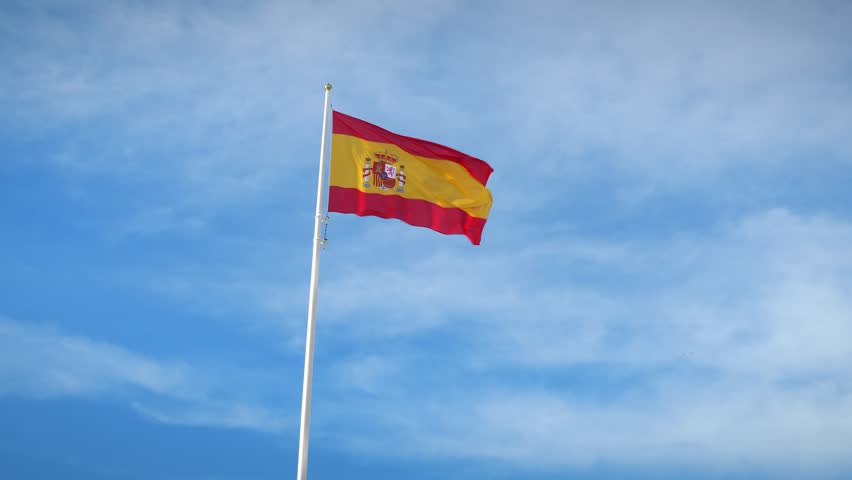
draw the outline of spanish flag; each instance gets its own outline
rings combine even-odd
[[[444,234],[464,234],[475,245],[479,245],[483,229],[492,204],[492,197],[485,184],[493,170],[486,162],[453,149],[428,141],[397,134],[334,110],[328,211],[401,220],[411,225],[429,228]]]

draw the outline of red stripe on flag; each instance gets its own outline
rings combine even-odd
[[[329,190],[328,211],[333,212],[355,214],[361,216],[375,216],[387,219],[399,219],[413,226],[425,227],[444,234],[461,234],[467,236],[474,245],[479,245],[486,219],[472,216],[462,209],[442,207],[424,200],[416,199],[409,199],[395,195],[386,195],[362,192],[354,188],[330,186]]]
[[[393,144],[413,155],[427,158],[452,161],[461,165],[469,172],[471,176],[485,186],[493,169],[487,162],[445,146],[429,141],[401,135],[389,131],[370,123],[337,111],[333,111],[333,134],[340,134],[354,136],[368,141]]]

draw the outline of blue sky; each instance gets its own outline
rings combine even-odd
[[[487,161],[496,169],[489,184],[495,200],[481,245],[392,221],[333,214],[321,274],[309,474],[313,478],[593,479],[700,478],[849,478],[852,474],[852,252],[852,40],[849,2],[467,2],[352,2],[4,2],[0,10],[0,421],[0,477],[18,479],[268,479],[295,476],[313,216],[324,82],[332,82],[334,108],[394,131],[446,144]]]

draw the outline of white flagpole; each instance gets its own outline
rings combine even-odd
[[[297,480],[307,480],[307,468],[309,437],[311,393],[315,331],[315,324],[320,253],[322,244],[321,231],[324,215],[325,182],[327,161],[326,150],[329,113],[331,84],[325,84],[325,92],[324,111],[321,148],[314,235],[308,315],[303,388],[301,414]]]

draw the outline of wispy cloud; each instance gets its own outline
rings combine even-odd
[[[483,33],[518,23],[537,26],[503,49],[493,49],[487,36],[468,38],[461,55],[487,59],[497,82],[486,87],[496,100],[490,108],[510,110],[514,115],[494,116],[512,124],[520,153],[532,149],[543,164],[564,174],[600,168],[590,157],[635,174],[648,174],[662,182],[707,180],[704,176],[725,168],[762,168],[790,160],[791,154],[817,147],[848,156],[852,146],[843,132],[852,98],[844,86],[846,73],[841,65],[847,63],[851,54],[839,39],[849,37],[843,21],[850,13],[847,5],[826,3],[804,5],[787,2],[768,7],[716,1],[713,5],[673,5],[659,1],[635,6],[612,1],[592,6],[547,2],[512,9],[497,27],[488,25]],[[513,59],[511,69],[505,63],[507,58]]]
[[[202,398],[210,379],[183,362],[161,362],[106,342],[65,335],[53,328],[29,325],[5,319],[0,321],[1,363],[0,374],[3,380],[0,386],[2,393],[32,395],[43,397],[62,395],[92,395],[129,388],[138,388],[155,394],[184,399]]]
[[[378,427],[379,432],[367,438],[354,436],[350,445],[374,452],[392,452],[397,455],[420,457],[488,458],[539,468],[566,466],[588,467],[603,462],[626,464],[711,465],[723,470],[734,468],[779,465],[817,471],[821,468],[849,466],[843,445],[851,439],[849,417],[852,401],[848,393],[839,395],[830,389],[815,387],[790,390],[746,382],[726,381],[699,387],[687,379],[656,386],[646,397],[638,394],[612,402],[593,401],[575,398],[570,392],[538,391],[527,389],[470,392],[453,396],[421,392],[400,402],[386,401],[379,405],[359,404],[355,406],[364,422]]]
[[[341,82],[340,104],[388,126],[447,142],[489,159],[501,172],[512,170],[515,158],[536,158],[536,169],[515,169],[511,175],[529,180],[541,175],[585,177],[606,166],[663,182],[700,181],[707,174],[724,168],[770,168],[811,147],[848,156],[851,147],[845,135],[852,97],[846,89],[843,65],[849,61],[845,23],[849,7],[835,2],[808,6],[785,2],[768,9],[724,2],[710,6],[630,5],[613,2],[594,7],[548,1],[520,8],[510,3],[493,6],[501,15],[482,23],[482,11],[435,1],[426,9],[412,3],[361,2],[302,5],[255,2],[240,11],[221,6],[177,5],[146,6],[111,2],[88,5],[73,23],[52,7],[27,7],[29,28],[19,30],[13,9],[0,19],[6,37],[4,57],[11,59],[0,79],[4,101],[17,115],[6,127],[40,135],[60,126],[65,138],[53,158],[74,169],[166,181],[180,190],[172,200],[184,207],[267,196],[296,172],[312,168],[318,138],[320,86],[327,79]],[[446,26],[464,24],[467,35],[446,38],[454,46],[445,58],[425,60],[421,47]],[[520,25],[531,25],[507,44],[503,38]],[[486,138],[495,132],[511,141],[495,145]]]
[[[135,401],[132,405],[134,410],[145,416],[162,423],[181,426],[237,428],[272,433],[279,433],[294,425],[292,421],[280,411],[255,405],[239,405],[230,404],[197,406],[173,407],[161,408],[149,406]]]
[[[291,423],[288,415],[283,415],[280,410],[267,408],[254,401],[242,399],[227,389],[243,380],[233,380],[248,376],[245,372],[234,372],[230,369],[218,369],[215,373],[180,361],[165,361],[134,352],[108,342],[64,334],[53,328],[0,319],[0,396],[19,396],[40,398],[71,396],[104,396],[124,399],[138,412],[156,421],[169,424],[246,429],[278,433]]]
[[[578,248],[568,243],[565,255],[554,254],[555,245],[540,252],[533,248],[480,265],[475,261],[432,260],[386,285],[412,285],[427,301],[396,297],[393,309],[373,311],[369,306],[379,299],[363,289],[353,291],[353,303],[339,302],[340,318],[354,322],[352,329],[368,329],[376,321],[406,325],[379,331],[396,339],[354,340],[360,350],[376,348],[368,359],[355,356],[335,367],[340,377],[356,379],[362,370],[369,372],[370,390],[354,381],[339,384],[355,398],[344,406],[328,404],[324,408],[370,418],[377,431],[372,444],[359,437],[352,448],[384,449],[389,443],[408,443],[403,455],[482,457],[509,460],[527,465],[590,465],[600,462],[712,464],[717,465],[793,465],[812,470],[827,465],[849,465],[841,447],[852,439],[852,424],[844,420],[852,413],[852,380],[847,369],[852,349],[846,339],[852,335],[852,303],[847,301],[852,272],[852,258],[839,247],[852,239],[852,224],[835,218],[801,216],[778,208],[718,227],[712,236],[673,238],[667,241],[616,247],[605,241],[578,250],[606,252],[583,260],[570,253]],[[442,361],[413,353],[429,344],[429,330],[437,325],[418,318],[437,318],[446,335],[458,339],[441,350]],[[629,289],[565,275],[560,279],[545,271],[572,268],[608,271],[604,278],[628,283]],[[453,280],[451,264],[472,267],[476,282]],[[550,278],[546,286],[518,275],[526,268]],[[498,272],[512,272],[512,293],[500,289],[508,280]],[[547,390],[522,379],[526,376],[546,382]]]

